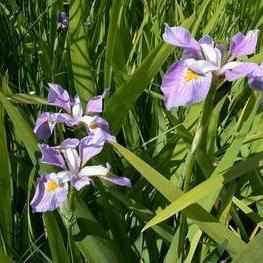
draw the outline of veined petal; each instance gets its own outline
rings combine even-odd
[[[86,163],[89,160],[100,153],[102,150],[104,146],[105,142],[105,135],[100,132],[95,132],[97,133],[92,133],[85,137],[81,140],[79,146],[79,150],[81,162],[81,163],[82,168]]]
[[[204,35],[206,36],[201,37],[198,42],[200,43],[198,44],[205,44],[209,45],[213,47],[214,45],[214,40],[208,35]]]
[[[257,69],[258,65],[254,63],[244,62],[229,62],[222,68],[221,73],[224,73],[225,75],[226,80],[230,81],[234,81],[238,79],[246,76]]]
[[[248,81],[249,85],[254,89],[263,91],[263,63],[255,69],[252,73],[248,75]]]
[[[170,27],[169,25],[165,24],[165,31],[163,35],[163,37],[164,41],[168,43],[177,47],[187,48],[189,49],[198,50],[200,49],[198,41],[197,41],[193,38],[188,30],[180,26]]]
[[[220,50],[219,49],[212,46],[208,44],[201,44],[200,47],[201,45],[202,52],[206,60],[219,67],[221,66],[222,60],[222,55]]]
[[[64,148],[66,149],[62,149],[62,152],[68,168],[70,171],[71,172],[74,174],[78,173],[78,172],[80,168],[80,158],[78,153],[76,149],[72,148]]]
[[[91,177],[93,176],[108,175],[106,174],[110,171],[109,170],[108,168],[101,165],[96,165],[92,166],[87,166],[81,169],[79,173],[77,175],[72,177],[71,182],[71,183],[75,189],[79,191],[80,190],[84,187],[90,184],[92,181]]]
[[[73,118],[73,116],[69,114],[65,113],[54,113],[54,117],[55,117],[57,123],[62,123],[69,127],[72,127],[79,124],[80,120],[78,119]]]
[[[84,187],[88,185],[91,185],[89,184],[93,181],[87,176],[76,176],[76,175],[71,178],[71,185],[78,191],[79,191]]]
[[[131,187],[132,185],[130,179],[126,177],[110,176],[100,176],[100,178],[110,182],[113,184],[119,185],[120,186],[124,186]]]
[[[83,114],[83,110],[80,99],[77,95],[74,99],[73,105],[72,108],[72,114],[73,118],[75,121],[79,121]]]
[[[48,103],[50,104],[64,109],[68,112],[72,111],[71,110],[71,99],[67,91],[63,89],[60,85],[53,83],[48,83],[49,88],[48,97]]]
[[[191,69],[192,71],[202,75],[203,74],[214,71],[217,71],[219,68],[220,67],[211,62],[206,60],[199,60],[191,59],[187,59],[183,61],[184,65]]]
[[[103,165],[95,165],[93,166],[87,166],[81,169],[80,173],[79,174],[80,177],[98,177],[102,179],[106,180],[114,184],[131,187],[131,183],[129,179],[125,177],[122,177],[112,176],[110,172],[111,167],[108,164],[105,168]]]
[[[180,61],[169,68],[167,73],[165,74],[162,82],[161,89],[164,94],[165,98],[165,104],[167,109],[169,110],[174,107],[190,105],[202,101],[206,97],[211,85],[212,78],[212,74],[210,72],[202,75],[193,71],[185,65],[183,61]]]
[[[56,150],[55,147],[50,147],[49,145],[45,144],[39,144],[39,147],[41,151],[42,156],[41,161],[43,163],[49,164],[50,165],[54,165],[62,168],[66,168],[63,156],[62,155],[60,152],[61,151]]]
[[[39,138],[43,140],[48,139],[51,135],[53,131],[56,124],[56,118],[54,114],[48,112],[44,112],[39,116],[37,120],[33,131],[38,137]]]
[[[59,207],[62,203],[66,200],[68,192],[68,184],[66,183],[61,183],[58,179],[55,173],[52,173],[39,177],[37,182],[36,191],[32,200],[30,204],[31,204],[33,212],[42,212],[52,211]]]
[[[55,147],[59,149],[68,148],[76,148],[79,144],[80,140],[76,138],[69,138],[65,139],[59,146]]]
[[[101,137],[105,138],[102,140],[109,142],[116,142],[116,140],[115,136],[111,135],[109,130],[109,126],[108,122],[104,119],[98,116],[90,116],[86,115],[81,118],[81,122],[83,122],[87,128],[90,134],[96,133],[96,137]]]
[[[89,113],[101,113],[103,110],[103,101],[104,97],[105,96],[102,95],[98,96],[90,98],[87,104],[86,111],[87,115]]]
[[[229,51],[232,57],[237,57],[241,56],[248,55],[255,53],[256,49],[257,42],[259,31],[260,30],[250,30],[252,31],[248,31],[246,35],[245,35],[241,33],[240,32],[233,36],[231,40],[230,49],[230,51]]]
[[[110,168],[102,165],[93,165],[91,166],[86,166],[80,170],[79,175],[80,176],[105,176],[110,172]]]

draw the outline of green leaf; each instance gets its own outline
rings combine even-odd
[[[89,97],[95,94],[95,90],[93,78],[93,73],[91,60],[88,51],[86,37],[84,26],[85,22],[87,9],[87,5],[86,0],[71,0],[69,13],[70,17],[69,27],[70,33],[70,50],[72,69],[74,85],[76,90],[80,97],[82,101],[87,101]]]
[[[57,222],[54,214],[52,213],[46,213],[41,217],[43,217],[43,221],[47,231],[49,246],[51,251],[52,257],[53,262],[55,263],[66,262],[64,263],[70,262],[67,252],[65,248],[63,239]]]
[[[13,224],[12,219],[12,190],[11,171],[8,148],[7,143],[7,135],[5,125],[5,115],[4,108],[0,104],[0,150],[1,154],[0,163],[0,167],[1,171],[0,176],[0,194],[1,192],[0,207],[1,212],[0,221],[0,227],[4,242],[6,242],[6,247],[11,247],[12,227]]]
[[[232,262],[234,263],[257,263],[262,262],[263,254],[262,243],[263,245],[263,231],[261,230],[253,240],[249,242],[249,243],[245,249],[241,251],[240,252],[239,256]]]
[[[107,43],[105,56],[104,73],[104,87],[107,88],[111,87],[111,83],[112,65],[113,55],[114,57],[115,44],[117,40],[118,31],[120,27],[122,12],[123,4],[124,0],[113,0],[113,1],[110,13],[110,21],[107,38]]]
[[[116,247],[113,241],[109,239],[107,232],[103,229],[102,225],[98,222],[91,212],[89,208],[78,196],[76,192],[73,192],[72,195],[68,201],[64,203],[60,210],[61,217],[67,229],[69,229],[71,235],[75,244],[79,249],[86,261],[95,263],[99,262],[106,263],[110,258],[110,262],[117,263],[122,262],[119,260],[119,256],[116,250]]]
[[[24,117],[25,115],[15,106],[11,103],[5,95],[0,91],[0,102],[4,108],[12,122],[15,128],[16,134],[19,139],[23,142],[32,161],[35,165],[37,163],[36,154],[38,150],[36,137],[34,136],[32,128],[30,126]],[[7,85],[6,81],[4,85]]]
[[[151,81],[155,75],[159,72],[161,67],[173,50],[173,47],[164,43],[162,43],[152,50],[133,74],[114,94],[105,105],[105,110],[104,115],[111,125],[111,129],[113,133],[117,133],[121,127],[122,124],[132,106],[143,92],[143,91]],[[185,25],[189,26],[192,22],[191,18],[190,20],[185,20]],[[118,116],[118,118],[115,117]]]
[[[241,250],[245,247],[245,243],[242,241],[233,233],[222,224],[217,221],[214,217],[207,212],[207,211],[197,204],[193,204],[182,211],[187,217],[191,219],[193,223],[198,225],[202,231],[206,232],[208,235],[218,243],[221,244],[226,242],[226,248],[230,254],[234,256]],[[184,194],[173,183],[168,180],[149,165],[142,160],[134,154],[122,146],[114,143],[113,146],[137,171],[150,183],[165,197],[171,202]]]
[[[233,165],[239,152],[243,142],[251,126],[255,112],[256,113],[258,104],[254,108],[254,97],[252,96],[245,108],[239,120],[240,126],[242,122],[242,127],[239,133],[236,137],[232,144],[227,151],[215,170],[212,174],[210,178],[206,180],[194,188],[184,194],[163,210],[160,213],[147,223],[144,229],[146,229],[165,220],[179,212],[190,205],[199,201],[200,200],[205,198],[211,192],[213,192],[214,197],[210,199],[213,204],[215,202],[214,198],[218,195],[223,186],[225,179],[223,173]]]
[[[24,94],[20,93],[22,94],[15,94],[11,96],[10,97],[9,99],[13,102],[17,103],[32,104],[39,104],[48,105],[48,104],[47,100],[42,98],[38,96],[32,95]]]

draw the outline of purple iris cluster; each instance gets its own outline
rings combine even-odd
[[[246,35],[239,33],[233,36],[228,49],[222,45],[216,44],[210,36],[204,36],[197,41],[193,38],[188,30],[180,26],[172,27],[166,25],[163,37],[164,41],[174,46],[183,48],[183,53],[182,58],[168,69],[163,78],[161,89],[164,95],[166,108],[169,110],[175,107],[189,105],[200,102],[205,99],[211,86],[214,78],[222,78],[228,81],[234,81],[247,75],[250,86],[255,89],[263,90],[263,63],[259,65],[255,63],[245,62],[238,61],[239,57],[255,54],[259,30],[248,31]]]
[[[71,187],[79,191],[84,187],[91,184],[94,177],[97,177],[121,186],[131,186],[130,179],[123,177],[116,177],[111,174],[111,168],[109,164],[103,165],[86,165],[91,159],[102,151],[105,143],[113,143],[117,140],[110,134],[108,122],[98,115],[102,111],[104,94],[90,99],[87,104],[85,111],[82,107],[79,97],[71,98],[66,90],[65,91],[59,84],[49,84],[48,101],[49,105],[62,109],[60,112],[45,112],[40,115],[36,122],[34,129],[35,134],[42,140],[48,139],[52,134],[57,123],[61,123],[67,127],[72,128],[82,125],[86,128],[87,135],[83,138],[79,139],[75,138],[67,138],[59,145],[55,146],[51,146],[47,144],[38,144],[42,155],[41,162],[50,165],[55,166],[60,170],[56,173],[52,173],[41,175],[38,179],[35,193],[31,203],[33,212],[43,212],[52,211],[59,207],[66,199],[70,188]]]

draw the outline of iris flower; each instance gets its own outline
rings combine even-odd
[[[103,104],[103,99],[105,94],[91,98],[88,102],[85,113],[82,107],[79,97],[77,95],[73,100],[69,95],[67,91],[63,89],[60,85],[48,83],[49,87],[48,100],[49,105],[55,106],[62,109],[64,112],[57,113],[45,112],[40,115],[37,120],[34,129],[34,131],[39,138],[43,140],[48,139],[51,135],[57,123],[62,123],[69,127],[73,127],[81,124],[81,123],[85,125],[87,129],[89,134],[97,134],[97,138],[104,139],[104,141],[115,141],[115,137],[110,134],[109,130],[109,126],[106,120],[97,115],[97,114],[102,112]]]
[[[67,14],[65,13],[67,12],[62,11],[60,13],[59,11],[58,18],[58,27],[57,29],[62,31],[66,31],[68,27],[69,23],[69,18]]]
[[[231,81],[247,76],[251,79],[259,78],[255,76],[255,70],[262,72],[257,64],[253,63],[236,61],[237,58],[255,53],[259,30],[249,31],[246,35],[239,33],[232,37],[228,53],[222,45],[215,44],[212,38],[208,36],[204,36],[198,41],[193,38],[188,30],[182,27],[171,27],[166,25],[163,37],[164,41],[170,44],[184,49],[182,59],[170,66],[163,79],[161,89],[165,97],[165,104],[167,109],[180,106],[190,105],[202,101],[207,95],[212,83],[213,76],[224,76],[226,80]],[[251,80],[250,83],[254,82]]]
[[[105,166],[101,165],[85,165],[89,160],[100,152],[103,149],[94,144],[94,134],[85,137],[80,140],[74,138],[64,140],[59,146],[51,147],[46,144],[39,145],[42,155],[41,162],[51,165],[57,166],[62,170],[57,173],[52,173],[40,176],[38,180],[35,193],[31,203],[33,212],[45,212],[54,210],[60,206],[66,199],[68,194],[70,184],[78,191],[91,183],[94,177],[97,177],[101,179],[106,180],[114,184],[122,186],[131,186],[130,180],[125,177],[116,177],[111,174],[109,163]]]

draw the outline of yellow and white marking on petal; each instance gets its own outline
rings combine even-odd
[[[55,191],[59,186],[59,184],[52,180],[49,180],[46,185],[46,186],[47,191],[51,192],[49,191]]]
[[[190,81],[195,80],[200,78],[200,75],[197,73],[196,73],[189,69],[187,69],[185,73],[184,80],[186,81]]]

